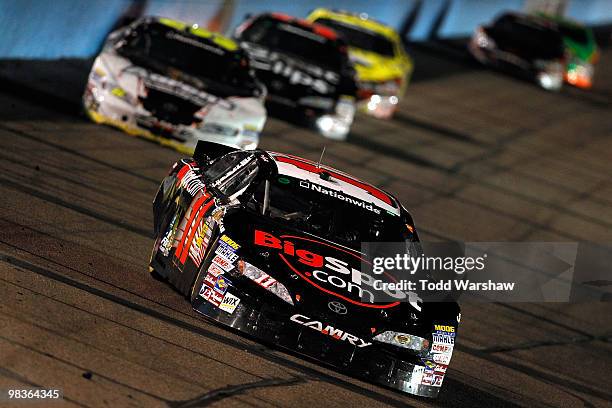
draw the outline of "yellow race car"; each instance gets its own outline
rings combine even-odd
[[[349,55],[356,69],[359,90],[358,95],[360,110],[380,118],[390,118],[396,110],[399,99],[403,96],[413,70],[413,62],[409,56],[404,50],[399,36],[394,29],[370,18],[365,14],[354,14],[343,11],[333,11],[323,8],[317,8],[306,19],[311,22],[315,22],[330,27],[343,37],[349,46]]]

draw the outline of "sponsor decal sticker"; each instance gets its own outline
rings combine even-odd
[[[187,191],[193,198],[196,194],[201,191],[205,191],[206,187],[204,183],[201,179],[199,173],[200,168],[193,164],[187,163],[181,169],[177,175],[179,182],[179,186]]]
[[[199,296],[200,296],[206,299],[210,296],[210,293],[212,289],[210,286],[208,286],[204,281],[199,292]]]
[[[143,81],[147,88],[151,88],[189,100],[198,105],[203,106],[209,104],[215,104],[227,110],[233,110],[235,106],[232,102],[218,97],[200,90],[188,84],[163,75],[148,71],[143,68],[135,66],[130,66],[123,71],[139,77]]]
[[[216,281],[214,286],[213,289],[222,295],[226,293],[229,286],[232,285],[231,281],[226,277],[222,275],[216,278]]]
[[[179,222],[179,218],[177,213],[175,213],[167,231],[161,241],[159,249],[164,256],[168,256],[174,242],[174,238],[176,233]]]
[[[220,240],[225,243],[234,250],[238,250],[240,247],[240,245],[238,244],[225,234],[221,236]]]
[[[225,271],[229,271],[233,269],[234,265],[224,257],[220,255],[217,254],[213,259],[212,263],[218,266]]]
[[[198,227],[195,234],[191,245],[189,251],[189,257],[191,258],[195,265],[199,267],[204,257],[205,252],[208,246],[209,241],[212,233],[211,230],[205,222],[202,222]]]
[[[328,324],[326,325],[319,321],[311,319],[305,315],[295,314],[289,319],[294,322],[319,332],[322,334],[329,336],[335,339],[335,340],[347,342],[352,345],[360,348],[370,346],[372,343],[366,341],[358,337]]]
[[[452,354],[450,353],[436,353],[431,355],[433,356],[431,357],[433,361],[439,364],[447,365],[451,362],[450,361]]]
[[[205,284],[203,284],[199,293],[199,295],[212,304],[217,307],[220,305],[223,299],[223,295],[220,294],[216,292],[209,286]]]
[[[445,335],[455,337],[455,327],[453,326],[436,324],[434,326],[435,332],[436,334],[441,335]]]
[[[204,282],[212,287],[213,287],[216,285],[218,277],[208,273],[205,278],[204,281]]]
[[[413,370],[410,383],[411,383],[411,389],[415,389],[422,383],[422,379],[424,374],[424,368],[423,366],[415,365],[413,369]]]
[[[421,384],[436,387],[441,387],[444,376],[445,375],[439,375],[432,372],[428,372],[426,371],[423,376],[421,383]]]
[[[451,353],[453,349],[453,346],[451,345],[435,343],[432,346],[432,352],[437,353]]]
[[[270,248],[277,250],[278,255],[291,271],[317,289],[350,303],[365,307],[382,309],[397,306],[400,302],[395,302],[387,304],[373,304],[374,296],[367,282],[362,283],[362,274],[360,270],[351,267],[347,259],[354,258],[359,261],[369,262],[357,254],[327,243],[304,237],[284,235],[277,237],[267,231],[255,230],[254,242],[255,246]],[[322,250],[329,251],[339,254],[343,259],[330,256],[324,256],[309,250],[303,249],[302,244],[311,246],[318,245]]]
[[[228,262],[233,264],[238,259],[238,255],[235,253],[233,248],[226,243],[224,242],[220,242],[219,245],[216,250],[215,253],[226,259]]]
[[[447,333],[445,334],[440,334],[437,332],[433,332],[432,335],[433,340],[434,344],[441,344],[454,345],[454,333],[451,335]]]
[[[319,193],[327,195],[368,210],[373,212],[376,214],[380,214],[381,210],[375,206],[371,204],[357,198],[332,189],[329,189],[321,185],[308,182],[310,181],[302,180],[299,182],[300,187],[306,188]]]
[[[208,273],[213,275],[214,277],[218,277],[218,276],[223,274],[224,272],[224,270],[220,268],[217,264],[213,263],[212,262],[208,269]]]
[[[240,298],[231,294],[231,293],[227,292],[219,306],[220,309],[230,314],[234,314],[233,313],[239,304],[240,302]]]
[[[275,74],[286,78],[290,84],[299,84],[309,87],[322,94],[328,94],[334,91],[340,80],[339,74],[333,71],[324,69],[318,66],[310,64],[305,64],[301,61],[293,59],[289,57],[256,45],[252,43],[245,43],[244,45],[248,52],[251,60],[251,66],[257,70],[270,71]],[[286,25],[287,30],[301,30],[290,25]]]
[[[209,301],[212,304],[217,307],[219,307],[222,301],[224,296],[214,290],[211,290],[210,295],[208,299],[205,300]]]

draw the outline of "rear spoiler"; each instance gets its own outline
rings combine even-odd
[[[239,150],[239,149],[232,147],[212,142],[206,141],[198,141],[193,156],[194,160],[201,164],[206,164],[213,160],[226,154],[233,151]]]

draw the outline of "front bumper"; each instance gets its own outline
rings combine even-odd
[[[249,335],[263,342],[278,346],[308,357],[357,377],[410,394],[426,397],[437,397],[441,388],[441,380],[437,386],[423,384],[428,368],[420,363],[418,357],[400,358],[375,342],[370,346],[361,348],[333,338],[316,330],[291,321],[292,311],[290,306],[275,307],[265,303],[260,307],[254,306],[246,302],[245,295],[238,293],[233,287],[232,294],[242,299],[232,314],[225,312],[200,296],[196,297],[192,304],[193,308],[199,313],[222,324]]]
[[[359,107],[360,111],[381,119],[387,119],[392,117],[396,110],[399,100],[398,96],[392,95],[382,95],[374,94],[368,98],[359,102]]]
[[[573,86],[584,89],[590,89],[592,85],[594,70],[593,65],[588,63],[570,63],[567,67],[565,74],[565,82]]]
[[[198,141],[207,141],[221,144],[240,149],[251,150],[257,147],[259,140],[258,134],[248,135],[239,134],[230,136],[207,132],[195,127],[182,125],[173,125],[158,120],[145,110],[130,104],[105,90],[101,90],[93,84],[89,84],[83,96],[83,102],[86,113],[94,122],[114,126],[131,135],[143,137],[186,154],[193,154]]]

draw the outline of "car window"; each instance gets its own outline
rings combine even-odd
[[[204,173],[208,183],[219,190],[225,195],[232,196],[246,188],[253,181],[259,170],[257,158],[253,153],[241,151],[231,152],[221,157],[213,162]]]
[[[301,186],[305,181],[286,175],[281,175],[270,181],[268,217],[276,220],[287,226],[320,236],[356,249],[360,247],[360,242],[401,242],[407,239],[405,223],[402,218],[382,211],[378,214],[359,205],[359,199],[340,193],[334,196],[318,193]],[[260,212],[264,201],[264,194],[265,183],[260,183],[249,204],[250,208]]]
[[[241,34],[244,41],[255,43],[269,48],[275,50],[287,53],[303,60],[316,63],[334,69],[339,69],[348,64],[347,55],[342,53],[339,47],[339,43],[326,38],[298,25],[287,23],[266,16],[257,19]]]

